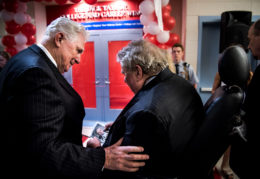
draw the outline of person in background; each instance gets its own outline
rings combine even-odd
[[[173,61],[175,65],[176,69],[176,74],[177,74],[187,80],[196,88],[199,81],[198,78],[191,65],[184,61],[183,56],[184,58],[184,48],[181,44],[177,43],[175,43],[172,47]]]
[[[88,34],[83,26],[78,23],[63,17],[60,17],[50,23],[47,28],[41,44],[33,45],[14,56],[4,67],[0,75],[0,94],[1,132],[1,160],[4,165],[2,169],[3,175],[9,178],[19,177],[34,178],[45,178],[49,177],[68,178],[96,178],[101,173],[103,168],[113,170],[120,170],[128,172],[136,172],[140,167],[145,165],[144,161],[150,157],[145,154],[139,154],[145,150],[141,147],[129,146],[128,147],[120,146],[122,139],[118,140],[114,145],[104,148],[84,148],[82,145],[82,124],[85,113],[82,100],[78,94],[65,79],[62,74],[68,71],[71,66],[80,63],[80,56],[84,50],[85,43],[87,39]]]
[[[167,53],[155,45],[145,40],[136,40],[131,42],[118,53],[118,60],[121,65],[121,71],[124,76],[125,82],[135,94],[135,95],[122,111],[117,118],[111,127],[106,140],[103,146],[110,146],[115,144],[117,140],[123,137],[122,146],[136,145],[144,147],[144,152],[149,154],[150,158],[142,168],[136,173],[130,173],[108,170],[105,169],[100,178],[126,179],[145,178],[173,178],[181,174],[185,165],[182,160],[185,155],[185,151],[193,137],[197,131],[204,117],[204,111],[202,101],[195,88],[186,80],[171,72],[169,68]]]
[[[249,85],[248,86],[245,100],[243,106],[244,112],[245,110],[245,115],[244,119],[247,127],[247,142],[243,145],[239,145],[235,148],[231,147],[231,157],[230,161],[231,167],[239,177],[241,179],[245,179],[254,178],[259,175],[258,170],[258,165],[260,157],[259,136],[260,117],[259,112],[260,90],[260,66],[258,65],[255,70],[253,76]],[[248,32],[249,45],[248,46],[256,60],[260,60],[260,19],[252,24]]]
[[[0,73],[2,69],[10,58],[10,56],[7,52],[3,51],[0,51]]]

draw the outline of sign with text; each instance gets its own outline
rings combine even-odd
[[[69,5],[57,6],[59,5],[51,6],[46,6],[47,24],[58,17],[62,16],[81,23],[89,30],[115,29],[143,28],[143,26],[140,22],[139,17],[140,19],[139,1],[106,1],[104,2],[98,2],[94,5],[90,5],[85,3],[80,3]]]
[[[140,20],[130,20],[126,21],[112,21],[94,22],[87,23],[87,22],[82,23],[85,27],[86,29],[91,30],[99,30],[104,29],[102,30],[109,29],[126,29],[139,28],[143,28],[143,26],[140,22]]]

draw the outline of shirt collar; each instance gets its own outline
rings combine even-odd
[[[55,66],[57,67],[57,63],[56,62],[52,56],[46,48],[41,44],[37,44],[44,52]]]
[[[185,62],[182,60],[180,62],[175,64],[175,65],[178,64],[176,65],[181,65]]]
[[[157,75],[153,76],[147,79],[145,82],[144,87],[146,85],[153,80],[156,76]]]

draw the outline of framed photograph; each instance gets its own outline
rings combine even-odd
[[[105,129],[105,126],[104,125],[100,123],[96,123],[94,127],[90,137],[93,137],[91,138],[95,137],[100,140],[101,145],[101,147],[104,143],[108,134],[108,132],[103,130]]]

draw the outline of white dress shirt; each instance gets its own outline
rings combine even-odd
[[[57,67],[57,63],[56,62],[52,56],[46,48],[41,44],[37,44],[44,52],[55,66]]]

